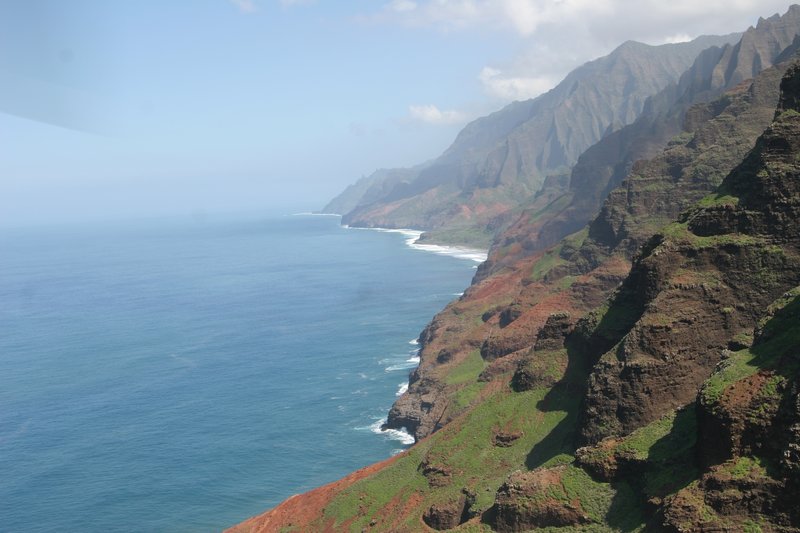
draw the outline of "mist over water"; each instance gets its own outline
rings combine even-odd
[[[410,442],[407,435],[377,429],[419,358],[414,339],[432,316],[469,284],[475,261],[409,248],[402,234],[342,229],[336,217],[288,216],[264,219],[212,219],[104,226],[0,231],[0,447],[0,531],[216,531],[262,511],[289,496],[333,480],[361,466],[388,457]]]

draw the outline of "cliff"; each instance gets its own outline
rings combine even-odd
[[[407,172],[396,169],[388,173],[378,172],[333,200],[324,210],[341,212],[345,207],[343,223],[353,226],[378,227],[410,227],[432,231],[429,237],[452,242],[486,245],[495,232],[485,230],[488,223],[499,229],[503,217],[539,190],[548,176],[567,173],[580,154],[605,135],[633,121],[641,114],[648,97],[675,83],[700,52],[708,47],[736,42],[740,35],[701,37],[691,42],[658,46],[627,42],[607,56],[588,63],[573,71],[554,89],[534,99],[510,104],[498,112],[478,119],[467,125],[443,154],[427,164]],[[352,199],[360,191],[365,193],[356,200]]]
[[[738,43],[705,49],[679,80],[646,100],[642,113],[634,122],[606,136],[581,154],[571,172],[567,188],[547,206],[528,206],[492,246],[504,248],[517,241],[521,247],[514,253],[506,255],[506,261],[549,247],[565,236],[581,228],[594,217],[606,197],[630,172],[636,161],[653,157],[674,137],[681,133],[686,112],[691,105],[710,101],[774,64],[782,62],[796,51],[798,44],[795,40],[800,30],[800,6],[791,6],[785,15],[761,19],[758,25],[745,31]]]
[[[289,500],[274,510],[235,527],[234,531],[421,531],[425,530],[522,531],[537,528],[568,531],[658,530],[663,531],[800,531],[797,502],[800,465],[800,365],[800,231],[800,66],[789,67],[777,105],[776,81],[786,66],[777,66],[713,102],[693,107],[686,116],[687,131],[655,158],[640,165],[607,199],[603,209],[587,229],[540,255],[514,278],[518,291],[531,299],[499,303],[490,298],[509,283],[495,275],[484,278],[435,320],[421,337],[428,349],[447,335],[463,336],[462,352],[439,349],[435,361],[417,371],[417,382],[433,372],[449,390],[445,399],[454,413],[449,422],[404,453],[334,484]],[[490,324],[495,333],[513,327],[522,319],[531,336],[521,348],[473,336],[471,332]],[[748,150],[744,145],[761,120],[767,128]],[[475,320],[475,312],[490,302],[492,306]],[[543,307],[530,320],[532,305]]]
[[[438,315],[420,338],[422,345],[420,366],[413,374],[408,392],[397,401],[390,412],[389,423],[393,428],[406,427],[418,437],[424,437],[450,420],[457,411],[446,399],[455,388],[439,377],[450,372],[446,369],[477,355],[491,363],[490,373],[513,366],[536,340],[552,312],[569,313],[572,324],[586,312],[602,304],[630,270],[634,255],[663,224],[675,219],[682,210],[712,191],[744,156],[771,119],[778,96],[778,86],[783,66],[764,72],[751,82],[738,87],[711,103],[697,105],[688,111],[684,132],[674,138],[657,158],[638,164],[628,178],[608,196],[598,216],[586,227],[549,250],[536,253],[524,248],[517,236],[526,234],[515,224],[499,237],[486,263],[480,267],[475,282],[462,298]]]
[[[787,16],[763,20],[736,46],[707,51],[679,82],[664,109],[680,109],[679,129],[646,159],[624,164],[625,177],[607,180],[595,213],[582,228],[545,249],[524,240],[539,212],[550,212],[568,186],[563,176],[554,176],[495,240],[489,257],[464,295],[438,314],[421,335],[421,363],[411,376],[409,389],[391,409],[389,425],[410,429],[419,441],[406,452],[336,483],[293,498],[268,513],[237,526],[234,531],[522,531],[538,528],[563,531],[800,531],[797,503],[800,466],[800,230],[800,66],[791,66],[798,42],[788,29]],[[770,49],[772,67],[756,70],[752,50]],[[675,119],[656,112],[649,126],[668,132],[658,118]]]

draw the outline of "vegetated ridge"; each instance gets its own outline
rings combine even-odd
[[[640,115],[648,97],[675,83],[703,49],[737,42],[737,34],[722,37],[704,36],[687,43],[651,46],[631,41],[623,44],[607,56],[590,62],[574,70],[554,89],[534,99],[512,103],[497,112],[469,123],[444,153],[432,161],[411,169],[380,170],[350,187],[322,210],[343,214],[343,223],[353,226],[437,230],[428,236],[446,242],[485,246],[502,220],[492,221],[538,191],[548,176],[566,174],[584,150],[612,131],[632,122]]]
[[[789,44],[774,54],[771,68],[755,69],[744,44],[732,47],[722,72],[750,68],[755,77],[739,83],[712,100],[684,107],[681,130],[647,160],[632,164],[625,178],[614,184],[588,225],[545,249],[521,246],[525,225],[511,225],[494,242],[489,259],[464,295],[437,315],[421,335],[421,361],[408,390],[391,410],[390,425],[409,428],[419,440],[409,451],[283,504],[234,528],[238,531],[527,531],[800,531],[800,376],[800,67],[792,64],[798,43],[787,34]],[[782,19],[770,18],[757,26],[774,26]]]

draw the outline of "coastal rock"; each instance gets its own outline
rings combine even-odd
[[[571,321],[579,324],[587,311],[599,307],[628,274],[634,257],[664,222],[678,217],[679,213],[714,190],[726,175],[747,153],[774,116],[781,76],[787,65],[765,70],[750,83],[737,86],[718,100],[691,107],[687,113],[687,132],[672,141],[659,157],[638,164],[622,185],[610,193],[601,212],[586,230],[577,233],[546,252],[527,252],[521,256],[510,252],[516,247],[493,247],[488,262],[501,270],[480,268],[473,285],[458,302],[441,312],[421,336],[423,346],[419,373],[433,380],[465,358],[477,343],[488,366],[480,375],[485,382],[516,368],[494,363],[508,357],[514,366],[536,343],[551,314],[561,312],[570,313]],[[445,424],[457,411],[440,408],[423,409],[421,400],[409,401],[401,398],[390,417],[390,427],[408,427],[419,439]],[[618,342],[636,318],[616,311],[599,317],[603,324],[584,335],[582,341],[591,353],[602,354]],[[428,403],[447,402],[447,387],[442,385],[439,395],[432,395],[430,383],[418,389],[413,385],[408,389],[408,396],[424,395]],[[501,327],[499,314],[505,309],[511,309],[514,320]],[[538,372],[531,383],[548,384],[553,374]],[[525,227],[511,225],[503,235],[524,235]],[[442,349],[454,356],[441,364],[435,360]],[[466,327],[467,323],[476,319],[483,325]]]
[[[440,531],[449,530],[454,528],[469,520],[472,516],[470,509],[474,502],[475,496],[467,491],[462,491],[458,498],[452,500],[445,503],[435,504],[428,508],[423,515],[422,519],[430,528]]]
[[[436,465],[431,463],[426,460],[421,463],[419,468],[431,487],[442,487],[451,484],[452,472],[449,467],[442,465]]]
[[[522,432],[507,432],[501,431],[494,434],[492,438],[492,441],[495,446],[503,447],[507,447],[511,446],[514,442],[523,436]]]
[[[563,491],[561,476],[565,467],[559,467],[552,469],[542,469],[529,472],[518,472],[513,474],[498,490],[493,511],[494,520],[492,525],[495,530],[501,532],[518,532],[547,527],[559,527],[578,526],[591,523],[591,519],[585,514],[578,502],[572,502],[556,499],[549,494]]]
[[[686,112],[685,128],[654,159],[634,164],[624,181],[609,194],[592,224],[544,251],[512,241],[507,249],[493,247],[488,268],[483,268],[463,297],[440,312],[420,337],[422,358],[407,394],[398,400],[389,419],[425,440],[376,471],[318,497],[313,493],[283,504],[265,518],[276,530],[290,523],[310,532],[346,528],[410,533],[428,527],[454,528],[476,515],[496,531],[524,531],[537,528],[694,531],[799,531],[800,387],[797,374],[800,247],[798,228],[800,125],[795,103],[800,70],[789,70],[777,117],[778,83],[786,64]],[[703,57],[712,65],[735,66],[737,57],[747,63],[749,40],[736,50],[719,50]],[[459,486],[480,495],[462,506]],[[302,511],[308,502],[306,520],[300,523],[288,510]],[[779,19],[768,19],[760,28],[779,28]],[[773,117],[776,121],[742,162]],[[602,199],[610,180],[595,191]],[[577,440],[593,444],[574,451]],[[503,309],[516,310],[500,322]]]
[[[582,437],[587,442],[596,442],[605,436],[628,432],[691,400],[702,382],[709,377],[734,338],[753,330],[763,309],[778,296],[800,282],[800,170],[795,155],[800,152],[800,113],[787,107],[793,100],[785,92],[800,75],[800,68],[792,67],[784,78],[784,93],[773,125],[762,135],[752,153],[726,178],[710,205],[693,209],[649,245],[608,311],[613,313],[620,308],[635,310],[635,321],[616,347],[601,358],[591,375],[583,415]]]

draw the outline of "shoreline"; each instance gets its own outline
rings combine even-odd
[[[406,237],[406,245],[411,248],[441,255],[447,255],[467,260],[471,260],[477,263],[482,263],[488,259],[488,250],[464,246],[441,244],[429,244],[417,242],[425,231],[408,228],[392,228],[351,226],[344,223],[340,226],[346,229],[363,230],[369,230],[387,233],[398,233]],[[291,216],[311,216],[340,217],[344,216],[336,213],[312,212],[295,213]]]
[[[366,230],[384,233],[396,233],[405,237],[405,246],[420,251],[453,257],[474,262],[473,268],[475,269],[488,258],[488,250],[479,249],[460,246],[454,246],[438,244],[425,244],[417,242],[425,231],[403,228],[357,227],[342,224],[341,227],[348,230]],[[399,442],[407,448],[417,441],[406,428],[395,429],[386,427],[389,418],[385,417],[368,426],[371,432]],[[415,362],[414,367],[408,368],[409,374],[403,382],[399,384],[395,396],[400,397],[408,391],[410,371],[417,367],[420,361],[419,356],[420,348],[411,351],[412,357],[407,362]],[[296,215],[336,216],[342,215],[317,213],[297,213]],[[419,346],[419,342],[416,338],[409,342],[414,346]],[[459,297],[463,295],[463,291],[452,296]],[[398,367],[391,370],[397,370],[406,369]],[[397,454],[404,449],[396,450]]]
[[[424,231],[411,229],[400,228],[359,227],[346,225],[341,226],[346,229],[376,231],[386,233],[397,233],[406,237],[406,245],[410,248],[440,255],[445,255],[471,261],[480,264],[487,260],[488,256],[488,250],[467,247],[454,245],[434,244],[427,244],[418,242]]]
[[[404,236],[406,247],[425,252],[449,256],[464,260],[468,260],[477,263],[471,267],[475,269],[488,258],[488,250],[484,250],[459,246],[453,246],[437,244],[424,244],[417,242],[424,232],[419,230],[399,228],[355,227],[347,225],[341,225],[346,229],[375,231],[385,233],[396,233]],[[397,428],[388,428],[388,416],[369,427],[373,433],[385,436],[393,440],[400,441],[402,445],[409,447],[416,443],[416,440],[405,427]],[[399,386],[395,396],[399,397],[407,392],[410,382],[408,378]],[[417,348],[415,354],[409,361],[416,359],[414,368],[418,367],[420,361],[419,354],[421,348]],[[420,342],[415,338],[411,343],[416,345]],[[453,296],[459,297],[463,295],[463,292]]]

